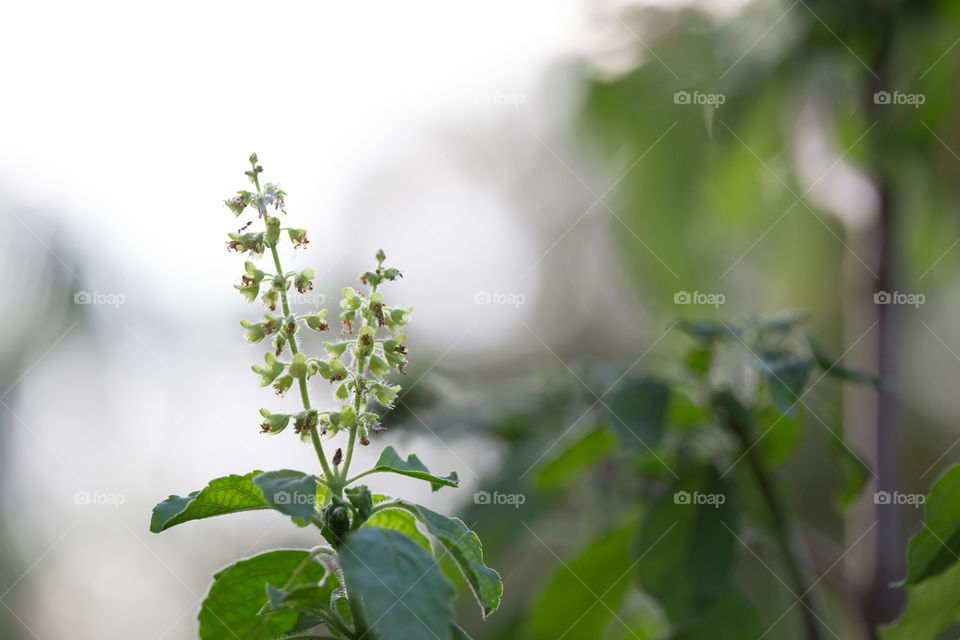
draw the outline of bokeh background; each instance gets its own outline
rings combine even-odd
[[[431,495],[415,482],[372,480],[375,489],[407,492],[433,507],[460,513],[486,543],[488,562],[505,577],[505,605],[482,623],[467,594],[461,599],[464,627],[479,639],[543,637],[529,620],[550,613],[540,599],[548,582],[619,503],[600,506],[595,496],[620,477],[598,470],[569,487],[536,488],[532,471],[592,426],[595,405],[624,370],[654,371],[675,359],[686,343],[670,325],[675,317],[733,318],[788,309],[808,309],[811,328],[834,353],[889,380],[889,393],[846,389],[826,381],[810,395],[816,413],[785,471],[802,541],[811,552],[837,638],[869,637],[864,621],[892,620],[901,603],[884,585],[903,575],[903,545],[923,513],[908,505],[876,514],[875,490],[925,491],[941,470],[959,460],[960,284],[960,182],[960,10],[949,0],[774,1],[770,0],[451,2],[412,0],[399,3],[16,3],[5,7],[0,45],[5,77],[0,123],[0,499],[0,638],[196,638],[196,614],[213,572],[238,557],[311,539],[274,514],[252,513],[180,527],[156,537],[147,531],[151,507],[170,493],[186,494],[214,477],[259,468],[313,468],[312,450],[290,438],[259,435],[257,408],[279,406],[248,370],[262,350],[244,342],[238,320],[257,315],[232,288],[242,263],[223,246],[235,222],[221,201],[245,185],[246,157],[256,150],[268,176],[286,189],[290,223],[311,230],[309,250],[285,258],[316,269],[319,306],[368,267],[381,246],[404,275],[390,295],[415,307],[405,394],[388,431],[359,453],[371,461],[386,442],[417,453],[435,471],[458,470],[464,485]],[[875,469],[870,485],[850,511],[838,514],[829,496],[842,479],[825,460],[829,430],[836,429]],[[742,569],[772,638],[799,638],[798,613],[777,579],[759,565]],[[633,593],[604,633],[610,638],[658,638],[670,633],[652,601]],[[525,496],[523,505],[477,505],[476,490]],[[678,304],[680,292],[722,295],[720,305]],[[883,290],[923,304],[875,304]],[[624,567],[595,568],[616,582]]]

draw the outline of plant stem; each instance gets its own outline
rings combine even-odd
[[[334,475],[328,464],[316,427],[311,427],[311,439],[325,476],[328,486],[332,486],[330,482]],[[299,382],[299,389],[303,407],[307,410],[311,409],[308,390],[305,377],[300,377]],[[276,246],[270,248],[277,274],[282,278],[284,273]],[[280,287],[281,306],[285,317],[290,315],[285,286]],[[292,354],[299,353],[294,334],[290,335],[287,340]],[[263,218],[266,219],[266,211],[261,208],[260,212]],[[257,180],[256,186],[259,192],[259,184]]]

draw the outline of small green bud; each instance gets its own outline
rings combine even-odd
[[[347,488],[344,492],[347,498],[355,508],[357,512],[357,516],[361,522],[365,521],[370,515],[373,508],[373,502],[371,493],[365,484],[359,486]]]
[[[307,369],[306,364],[306,356],[302,353],[298,353],[293,356],[292,362],[289,368],[289,372],[292,377],[298,379],[303,378],[306,374]]]
[[[334,357],[339,358],[344,352],[346,348],[351,342],[338,342],[340,343],[323,342],[322,345],[329,354]]]
[[[380,275],[374,272],[367,271],[359,276],[360,281],[365,284],[371,286],[376,286],[380,284],[382,280]]]
[[[312,281],[315,276],[314,269],[306,268],[299,272],[294,281],[294,286],[299,293],[305,293],[305,292],[313,289],[313,283]]]
[[[389,367],[385,361],[377,355],[374,354],[370,356],[368,363],[368,369],[375,377],[384,377],[389,371]]]
[[[334,496],[331,503],[325,506],[322,511],[323,520],[332,537],[335,546],[339,546],[344,540],[346,534],[350,528],[350,511],[346,501],[337,496]]]
[[[341,307],[347,311],[354,311],[360,308],[361,304],[361,301],[356,291],[351,287],[345,287],[342,291]]]
[[[372,393],[380,403],[386,407],[390,407],[401,388],[399,385],[391,386],[380,384],[374,384],[371,389]]]
[[[356,321],[356,311],[345,311],[340,314],[342,327],[341,332],[343,334],[353,334],[353,326]]]
[[[309,328],[318,331],[323,331],[328,329],[328,326],[324,319],[327,313],[327,309],[325,309],[314,315],[305,316],[305,320]]]
[[[270,289],[261,297],[261,300],[265,306],[267,308],[272,311],[276,311],[277,306],[277,302],[279,298],[277,291]]]
[[[280,233],[280,228],[281,222],[279,218],[271,216],[267,216],[266,222],[267,230],[265,234],[265,241],[268,247],[275,247],[279,241]]]
[[[285,332],[281,331],[276,334],[272,340],[272,345],[274,348],[274,354],[279,357],[282,353],[287,343],[287,337]]]
[[[403,277],[401,272],[397,269],[393,268],[389,268],[383,271],[383,275],[385,279],[392,281]]]
[[[285,414],[272,414],[265,408],[260,410],[260,414],[265,418],[264,422],[260,425],[262,433],[269,433],[276,434],[282,432],[288,426],[291,415]]]
[[[375,256],[376,260],[381,264],[386,260],[386,256],[384,252],[381,247],[377,252]]]
[[[285,395],[292,385],[295,379],[290,375],[283,375],[276,380],[273,386],[277,394],[281,397]]]
[[[374,329],[369,326],[363,326],[358,333],[357,342],[358,351],[361,356],[365,356],[372,352],[374,345]]]
[[[351,428],[357,424],[357,416],[354,407],[348,404],[343,406],[340,411],[340,423],[343,428]]]
[[[252,166],[256,166],[258,159],[257,155],[254,151],[249,157],[249,161]]]
[[[286,280],[282,275],[278,274],[272,277],[271,282],[271,288],[278,292],[286,289]]]
[[[331,370],[331,374],[328,379],[332,382],[342,380],[346,378],[348,373],[347,370],[342,361],[337,358],[332,358],[329,362]]]
[[[305,247],[309,242],[306,229],[289,229],[288,234],[291,242],[294,246],[294,248]]]
[[[242,319],[241,324],[245,329],[245,338],[252,343],[259,343],[265,336],[264,324],[258,322],[254,323]]]

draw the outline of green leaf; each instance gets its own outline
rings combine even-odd
[[[638,440],[651,450],[659,444],[665,430],[670,394],[670,386],[665,380],[648,377],[635,377],[623,381],[614,392],[609,406],[611,423],[620,434],[626,445],[634,445]]]
[[[297,471],[285,469],[263,473],[252,479],[259,489],[267,506],[293,518],[297,523],[303,525],[308,524],[315,514],[317,507],[325,502],[327,492],[324,486],[318,483],[315,476]]]
[[[155,534],[181,523],[230,513],[269,508],[258,488],[252,480],[263,472],[254,471],[242,476],[232,475],[212,480],[203,490],[195,491],[184,497],[171,495],[168,499],[156,505],[153,510],[150,529]]]
[[[457,487],[459,482],[457,473],[453,471],[446,476],[438,476],[431,473],[415,454],[410,454],[405,461],[399,456],[392,446],[387,446],[381,454],[374,467],[352,478],[351,482],[361,477],[374,473],[389,472],[425,480],[431,483],[432,489],[436,491],[443,486]]]
[[[709,342],[716,340],[739,339],[743,331],[739,328],[724,322],[716,320],[678,320],[674,326],[678,329],[699,340]]]
[[[401,500],[400,504],[424,524],[428,532],[437,539],[452,557],[468,582],[482,610],[484,617],[493,612],[499,605],[503,587],[499,574],[484,564],[482,546],[477,535],[464,524],[460,519],[448,517],[416,504]]]
[[[761,458],[769,464],[774,465],[780,464],[787,460],[797,447],[802,435],[802,429],[800,415],[790,416],[784,415],[772,407],[767,407],[754,413],[757,419],[757,450]]]
[[[911,586],[907,589],[907,604],[902,616],[896,623],[880,630],[880,636],[885,640],[934,640],[947,627],[960,620],[960,563],[954,563],[949,569]]]
[[[709,372],[714,352],[713,346],[708,344],[697,346],[688,351],[684,359],[684,363],[687,369],[696,376],[702,376]]]
[[[449,637],[454,623],[452,601],[456,591],[432,556],[409,537],[396,531],[370,526],[365,526],[348,535],[345,544],[339,549],[339,558],[348,592],[359,601],[373,630],[394,640],[433,640]]]
[[[671,391],[669,408],[668,409],[668,422],[672,425],[693,425],[707,420],[710,416],[709,411],[694,400],[691,393],[675,386]]]
[[[952,467],[935,482],[925,503],[926,516],[924,527],[910,539],[908,550],[909,569],[906,584],[915,584],[943,572],[956,563],[960,550],[960,464]]]
[[[366,521],[366,525],[394,530],[406,534],[427,551],[431,551],[430,541],[417,529],[416,520],[411,513],[398,506],[397,508],[384,509],[375,513]],[[377,499],[383,496],[376,496]]]
[[[543,487],[554,487],[585,469],[591,466],[617,447],[618,441],[614,435],[606,428],[598,427],[585,435],[544,465],[538,472],[536,476],[536,482]]]
[[[202,640],[264,640],[280,637],[291,631],[297,626],[301,613],[290,610],[260,613],[269,600],[265,589],[268,584],[289,589],[298,585],[319,584],[324,581],[326,569],[311,558],[309,552],[300,550],[277,550],[237,562],[217,573],[199,614],[199,635]]]
[[[729,588],[737,541],[733,533],[736,528],[737,513],[729,490],[713,467],[705,467],[684,475],[651,504],[642,523],[633,550],[634,572],[641,587],[660,602],[669,619],[676,624],[694,619]]]
[[[736,585],[729,585],[714,603],[704,610],[692,627],[680,629],[675,635],[671,636],[671,640],[741,640],[745,638],[762,638],[766,630],[760,622],[755,608]]]
[[[634,523],[630,522],[593,541],[573,559],[564,563],[549,580],[539,597],[529,619],[530,634],[534,639],[553,640],[560,637],[581,638],[599,638],[603,636],[603,630],[620,605],[629,583],[629,548]]]
[[[840,379],[867,384],[876,387],[881,386],[881,381],[878,377],[868,373],[848,368],[839,360],[832,358],[820,343],[818,343],[808,332],[805,336],[811,353],[816,363],[826,374]]]
[[[858,454],[854,453],[846,443],[834,433],[829,436],[829,448],[833,452],[842,472],[843,484],[834,497],[835,506],[841,510],[847,507],[860,493],[867,482],[871,473],[870,469]]]
[[[799,401],[800,394],[806,382],[811,364],[809,359],[792,354],[779,352],[765,353],[754,360],[754,364],[762,376],[770,392],[774,406],[782,413],[789,416],[795,415],[796,405]]]

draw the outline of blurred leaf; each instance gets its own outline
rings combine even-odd
[[[181,523],[236,512],[269,508],[259,489],[252,480],[263,472],[254,471],[244,475],[232,475],[212,480],[203,490],[195,491],[184,497],[172,495],[154,507],[150,529],[153,533],[157,533]]]
[[[805,336],[815,362],[826,374],[840,379],[863,383],[878,387],[881,383],[880,379],[874,375],[845,367],[840,360],[836,360],[830,356],[822,346],[807,332]]]
[[[457,473],[453,471],[445,476],[434,475],[419,459],[415,454],[410,454],[406,460],[402,459],[392,446],[387,446],[382,452],[379,459],[372,468],[357,475],[354,479],[374,473],[389,472],[429,481],[434,492],[443,486],[457,487],[459,482]]]
[[[326,568],[310,559],[309,552],[300,550],[276,550],[240,561],[215,574],[213,583],[202,605],[199,616],[199,636],[204,640],[249,640],[280,637],[293,630],[298,623],[301,613],[291,610],[260,614],[261,609],[267,604],[266,584],[289,588],[299,585],[319,584],[326,574]],[[298,570],[296,577],[288,584]]]
[[[736,545],[733,532],[736,528],[737,513],[728,488],[713,467],[704,467],[683,475],[650,505],[633,548],[633,559],[636,563],[635,574],[641,587],[659,601],[671,621],[675,624],[695,619],[729,587]]]
[[[708,410],[698,404],[688,392],[675,386],[671,391],[668,413],[668,422],[673,425],[689,425],[698,423],[708,419],[710,415]]]
[[[774,406],[784,415],[793,416],[796,411],[796,404],[807,379],[811,364],[810,360],[800,356],[784,352],[772,352],[763,354],[754,359],[754,363],[761,374],[770,392]]]
[[[482,546],[478,537],[460,519],[448,517],[416,504],[403,501],[399,503],[425,525],[429,533],[436,538],[456,562],[478,601],[484,617],[493,612],[499,605],[503,587],[499,574],[484,564]]]
[[[960,620],[960,563],[955,563],[950,568],[917,584],[908,587],[906,608],[898,621],[894,624],[880,630],[880,636],[885,640],[931,640],[940,637],[939,633],[952,624]]]
[[[452,640],[473,640],[462,628],[455,624],[454,624],[452,629],[453,633]]]
[[[829,438],[830,449],[834,454],[839,465],[844,479],[841,488],[835,495],[834,501],[838,509],[843,510],[858,496],[866,484],[871,472],[869,466],[855,453],[849,447],[837,434],[831,434]]]
[[[646,448],[653,449],[659,444],[665,430],[667,411],[670,394],[670,385],[662,379],[647,377],[633,377],[623,381],[614,392],[609,406],[611,423],[627,446],[636,446],[638,439]]]
[[[767,407],[759,411],[753,412],[757,419],[757,451],[767,464],[776,465],[786,461],[795,450],[802,437],[802,428],[800,414],[793,416],[784,415],[772,407]]]
[[[632,521],[593,541],[575,557],[556,571],[546,584],[529,618],[530,633],[534,639],[553,640],[561,637],[584,638],[600,638],[604,628],[617,610],[629,583],[629,544],[634,528]]]
[[[349,534],[338,555],[348,592],[360,601],[373,630],[393,640],[433,640],[451,637],[454,622],[452,600],[455,594],[455,588],[443,574],[433,557],[408,536],[393,530],[367,526]]]
[[[729,585],[716,601],[703,612],[693,627],[679,630],[670,640],[741,640],[747,638],[762,638],[765,634],[765,630],[758,617],[755,608],[736,585]]]
[[[324,503],[327,493],[326,488],[318,483],[315,476],[292,470],[280,470],[260,474],[254,477],[253,482],[259,489],[267,506],[290,516],[300,525],[308,524],[315,513],[316,505]]]
[[[713,345],[704,345],[695,347],[688,351],[684,359],[684,363],[689,371],[698,376],[702,376],[709,372],[714,352]]]
[[[561,484],[572,476],[592,465],[617,446],[618,440],[609,430],[603,427],[598,427],[585,435],[544,465],[539,471],[536,476],[537,483],[545,487],[553,487]]]
[[[909,568],[906,584],[915,584],[943,572],[958,561],[960,553],[960,465],[956,465],[943,474],[934,484],[925,503],[926,516],[924,527],[910,539],[908,553]]]
[[[680,320],[676,322],[675,327],[693,337],[703,341],[725,340],[728,339],[740,339],[742,330],[735,326],[725,322],[717,320]]]

